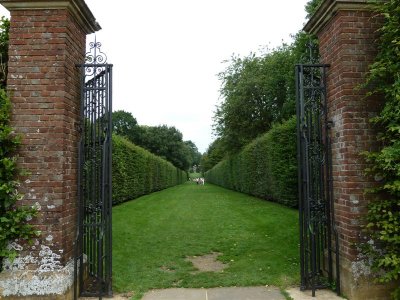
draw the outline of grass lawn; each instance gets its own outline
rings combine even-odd
[[[153,288],[239,286],[275,285],[282,288],[299,283],[298,217],[296,210],[212,185],[199,186],[194,183],[187,183],[166,190],[154,193],[120,205],[113,208],[113,285],[116,292],[134,291],[138,300],[145,291]],[[206,254],[220,251],[219,259],[230,266],[221,272],[207,272],[191,274],[195,269],[185,257]]]

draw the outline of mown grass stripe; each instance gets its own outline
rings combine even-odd
[[[201,186],[191,182],[141,197],[113,208],[113,255],[114,265],[113,269],[114,287],[116,291],[135,291],[138,296],[150,289],[157,288],[180,287],[252,286],[269,284],[284,287],[299,283],[298,252],[298,226],[297,211],[283,206],[209,184]],[[189,256],[207,254],[213,252],[219,252],[224,254],[218,258],[230,266],[222,272],[215,273],[209,272],[190,274],[195,269],[185,258]]]

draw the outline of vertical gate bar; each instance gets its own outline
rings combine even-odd
[[[318,250],[317,268],[319,271],[318,277],[320,277],[321,270],[323,270],[324,262],[325,239],[326,233],[326,226],[325,219],[326,211],[325,178],[324,166],[325,164],[324,146],[323,137],[323,132],[325,117],[323,102],[322,89],[321,85],[323,84],[321,68],[314,68],[318,72],[317,81],[315,87],[317,90],[318,107],[317,111],[318,115],[318,121],[316,124],[318,132],[318,148],[319,176],[320,181],[319,186],[318,208],[323,214],[318,218],[319,224],[318,224],[320,233],[318,233],[319,239],[317,252]]]
[[[97,294],[100,300],[102,299],[102,284],[103,286],[102,277],[103,279],[102,273],[103,269],[102,267],[103,245],[103,214],[104,204],[103,181],[103,174],[104,170],[103,165],[103,151],[104,153],[102,138],[102,120],[101,122],[102,114],[102,110],[103,100],[101,90],[103,86],[103,76],[99,77],[96,77],[96,145],[98,148],[96,152],[97,158],[97,164],[96,181],[98,184],[96,191],[98,202],[98,208],[96,216],[97,218],[96,222],[97,222],[98,233],[96,255],[97,253],[97,277]]]
[[[295,69],[295,80],[296,102],[296,112],[297,120],[296,118],[297,138],[297,153],[298,175],[298,188],[299,210],[299,231],[300,253],[300,276],[301,282],[300,289],[302,289],[304,285],[303,266],[303,259],[304,255],[303,252],[302,237],[303,233],[302,226],[302,215],[301,186],[301,168],[300,137],[300,103],[299,86],[300,66],[296,64]]]
[[[90,94],[87,89],[84,83],[85,99],[84,97],[85,105],[82,116],[83,117],[84,129],[83,133],[84,137],[83,142],[83,154],[84,160],[82,163],[82,168],[83,182],[84,186],[82,186],[83,192],[82,204],[83,206],[81,223],[82,221],[82,231],[84,242],[83,246],[83,250],[82,257],[86,252],[86,265],[84,268],[86,274],[82,272],[82,277],[81,282],[82,292],[84,289],[84,281],[85,275],[89,276],[91,266],[87,250],[88,250],[90,246],[88,243],[89,242],[88,235],[87,219],[88,217],[86,213],[88,205],[88,194],[90,191],[90,187],[88,184],[88,175],[89,169],[86,165],[88,153],[90,135],[89,137],[90,114],[89,116],[90,108]],[[84,82],[86,81],[86,73],[87,72],[83,71]],[[84,260],[82,264],[85,264]]]
[[[307,215],[306,220],[308,226],[309,234],[309,239],[311,255],[310,264],[312,297],[316,296],[315,295],[315,283],[316,267],[315,263],[316,259],[315,236],[315,216],[312,210],[313,209],[312,205],[315,200],[315,191],[312,187],[315,185],[314,166],[312,158],[312,151],[315,149],[310,149],[310,146],[313,145],[314,132],[313,123],[313,114],[312,109],[313,101],[309,101],[308,106],[309,106],[306,112],[307,129],[306,152],[305,156],[307,160],[305,169],[307,170],[306,176],[307,186],[306,211]],[[308,100],[312,100],[312,89],[311,92],[311,98]],[[312,79],[310,82],[310,86],[312,86]]]
[[[100,230],[101,234],[99,242],[99,277],[99,284],[100,282],[99,290],[100,300],[102,296],[104,288],[104,273],[103,275],[104,267],[104,260],[103,256],[104,244],[105,236],[104,238],[105,216],[105,163],[106,139],[104,136],[104,131],[103,124],[104,126],[105,102],[105,96],[101,89],[105,88],[105,78],[106,74],[105,74],[99,78],[99,87],[102,87],[99,90],[99,105],[98,103],[99,111],[99,145],[101,145],[101,164],[98,164],[101,166],[100,181],[101,184],[100,189],[101,197],[100,195],[101,203]]]
[[[330,133],[330,129],[333,124],[328,122],[327,131],[327,141],[328,161],[327,165],[329,166],[328,175],[329,176],[328,183],[328,190],[329,196],[328,196],[330,207],[330,225],[333,232],[335,236],[335,256],[336,290],[337,294],[340,295],[341,288],[340,285],[340,273],[339,269],[340,267],[339,263],[340,259],[339,244],[339,239],[335,221],[335,215],[333,195],[333,177],[332,170],[333,172],[332,159],[331,138]],[[324,88],[325,105],[327,110],[326,115],[328,118],[327,94],[327,68],[330,66],[325,66],[323,75],[325,90]]]
[[[109,133],[108,122],[108,109],[109,111],[108,102],[108,95],[107,91],[108,87],[108,67],[105,68],[104,83],[103,100],[105,108],[103,115],[105,119],[103,122],[103,133],[105,141],[104,146],[103,152],[104,150],[103,160],[104,176],[103,180],[104,190],[104,204],[103,202],[104,210],[104,224],[103,229],[104,227],[103,252],[103,257],[102,261],[103,265],[103,294],[108,296],[107,275],[107,255],[108,257],[107,248],[107,232],[108,220],[107,216],[108,210],[108,190],[107,192],[108,174],[107,158],[108,152],[108,137]]]
[[[87,277],[91,276],[92,269],[92,265],[91,258],[92,260],[91,250],[92,252],[91,237],[93,228],[89,226],[90,220],[91,215],[89,215],[90,211],[90,198],[92,191],[92,184],[90,175],[92,172],[92,165],[89,160],[91,148],[91,136],[92,132],[91,127],[91,101],[92,93],[90,89],[87,92],[86,106],[85,133],[86,138],[85,139],[86,146],[85,144],[85,199],[84,197],[85,204],[84,218],[85,226],[85,251],[87,263]]]
[[[313,286],[313,280],[314,276],[313,271],[313,247],[312,224],[311,219],[310,208],[311,192],[310,185],[312,185],[312,180],[310,170],[312,170],[311,162],[309,158],[309,147],[311,139],[310,114],[310,95],[306,95],[307,97],[304,101],[304,120],[305,124],[304,149],[304,167],[305,173],[304,177],[305,183],[305,222],[307,233],[307,247],[308,255],[306,256],[307,264],[307,273],[308,287],[311,283],[311,289]],[[306,103],[305,100],[308,99],[308,103]],[[310,90],[306,91],[309,93]]]
[[[81,202],[81,219],[80,221],[82,225],[82,254],[81,252],[82,258],[81,265],[82,269],[80,279],[80,286],[81,290],[80,295],[83,290],[83,283],[85,271],[87,273],[88,266],[87,257],[86,260],[86,264],[85,266],[84,256],[87,246],[86,232],[85,223],[85,213],[86,203],[87,195],[86,197],[87,190],[84,188],[87,186],[86,179],[87,181],[86,169],[84,163],[86,160],[86,155],[87,133],[87,119],[85,110],[87,106],[87,101],[88,95],[84,85],[85,79],[85,71],[82,71],[83,81],[83,102],[84,107],[82,109],[81,117],[83,131],[82,129],[82,151],[81,178],[82,182],[81,189],[82,193]]]
[[[302,110],[302,122],[303,126],[302,130],[303,142],[303,156],[304,158],[303,165],[307,167],[302,168],[304,173],[303,176],[303,186],[304,192],[303,196],[304,210],[304,229],[306,234],[305,241],[305,245],[307,253],[305,257],[306,274],[307,286],[309,286],[310,280],[310,271],[312,271],[310,264],[310,253],[311,255],[310,241],[311,235],[309,219],[310,219],[309,202],[310,198],[309,187],[310,182],[309,177],[309,157],[308,150],[309,132],[310,128],[307,122],[309,118],[308,117],[306,107],[306,94],[304,88],[306,71],[303,67],[303,74],[302,81],[303,79],[302,90],[302,101],[303,105]]]
[[[111,245],[112,237],[112,178],[111,174],[112,170],[112,131],[113,127],[112,120],[112,65],[108,65],[108,74],[107,89],[108,93],[107,97],[108,111],[108,150],[107,161],[108,187],[108,205],[107,218],[108,224],[106,234],[107,232],[107,251],[108,255],[107,260],[107,285],[108,287],[107,292],[110,297],[113,294],[112,289],[112,249]]]
[[[301,125],[301,112],[300,108],[302,104],[301,102],[300,89],[301,84],[300,81],[300,77],[302,73],[302,69],[300,65],[295,65],[296,82],[295,80],[296,88],[296,102],[297,124],[297,149],[298,171],[298,185],[299,207],[299,222],[300,244],[300,264],[301,286],[301,290],[305,289],[306,287],[304,269],[304,259],[305,253],[304,255],[303,222],[303,215],[302,186],[303,186],[302,179],[301,158],[302,160],[301,139],[301,135],[300,131]]]
[[[304,202],[305,230],[307,235],[306,238],[306,249],[309,255],[306,255],[307,279],[307,286],[311,285],[310,284],[310,273],[312,276],[312,260],[310,260],[310,256],[312,256],[312,242],[311,244],[312,236],[312,232],[310,226],[310,189],[310,173],[309,148],[308,144],[310,135],[309,116],[309,112],[306,108],[307,103],[306,102],[306,94],[304,94],[303,102],[304,104],[303,119],[304,125],[303,131],[304,163],[304,197]]]
[[[90,232],[88,236],[90,247],[90,251],[87,258],[90,258],[90,280],[95,281],[90,284],[97,285],[96,276],[97,272],[96,263],[97,258],[96,255],[97,250],[96,247],[96,242],[98,238],[97,217],[96,189],[96,172],[97,174],[96,165],[96,155],[95,134],[96,130],[95,126],[96,104],[97,93],[96,88],[96,79],[91,84],[90,103],[89,101],[90,112],[89,110],[90,116],[89,127],[90,125],[89,144],[90,148],[88,148],[87,159],[90,163],[90,171],[88,174],[88,183],[90,186],[90,194],[88,195],[88,199],[91,210],[89,212],[88,217]]]
[[[77,206],[76,234],[75,240],[74,255],[74,300],[77,300],[78,296],[78,282],[81,281],[77,279],[80,274],[78,274],[78,265],[81,273],[82,271],[81,263],[78,264],[78,259],[80,262],[82,253],[81,244],[81,173],[82,151],[82,124],[79,124],[80,128],[80,135],[78,145],[78,169],[77,184],[78,182],[77,197],[78,201]],[[82,74],[82,68],[79,69],[80,77],[80,117],[81,117],[84,105],[82,100],[84,96],[83,89],[84,77]],[[81,120],[82,123],[82,117]]]
[[[327,228],[327,242],[328,264],[328,279],[331,283],[333,280],[332,251],[332,235],[331,226],[332,228],[331,213],[334,211],[331,209],[332,201],[332,197],[330,189],[331,185],[331,159],[329,129],[330,131],[328,120],[327,93],[326,95],[326,91],[327,88],[326,83],[326,68],[324,65],[321,69],[322,79],[322,92],[324,112],[325,120],[324,118],[325,140],[324,142],[325,146],[325,154],[324,152],[326,162],[325,166],[326,180],[327,184],[326,189],[326,198],[327,206],[326,204]]]
[[[89,191],[87,200],[89,208],[92,204],[92,202],[95,197],[93,194],[95,190],[94,180],[95,168],[95,163],[89,159],[92,157],[95,158],[95,152],[94,150],[95,146],[93,140],[94,136],[93,125],[94,113],[93,100],[93,96],[94,90],[92,90],[90,96],[88,105],[90,110],[88,112],[89,116],[88,127],[89,125],[88,142],[88,150],[86,153],[86,158],[90,163],[90,169],[88,172],[88,185]],[[88,261],[90,261],[89,270],[91,276],[93,276],[94,269],[95,267],[93,263],[94,251],[94,247],[93,242],[96,238],[96,229],[94,226],[90,226],[93,220],[93,211],[87,211],[90,213],[87,217],[87,221],[89,226],[89,233],[88,240],[89,248]],[[92,86],[92,89],[96,87]],[[95,207],[91,208],[95,209]]]

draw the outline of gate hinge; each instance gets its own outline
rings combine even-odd
[[[326,125],[328,129],[330,129],[334,127],[334,122],[332,120],[328,120],[327,123],[327,125]]]

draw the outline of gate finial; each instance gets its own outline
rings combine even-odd
[[[107,61],[107,57],[105,53],[100,50],[100,49],[102,45],[99,41],[98,43],[95,35],[95,39],[94,42],[89,42],[89,47],[90,47],[88,52],[86,52],[85,57],[86,64],[105,64]]]
[[[309,39],[307,43],[306,44],[307,49],[308,47],[309,57],[309,62],[310,64],[317,63],[318,61],[318,57],[314,57],[318,55],[315,55],[318,48],[317,49],[317,45],[315,41],[313,41],[312,37],[309,37]]]

